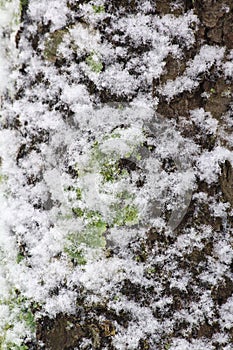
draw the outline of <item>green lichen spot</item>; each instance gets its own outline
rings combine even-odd
[[[10,320],[6,321],[1,328],[0,343],[0,350],[27,350],[28,348],[24,343],[24,339],[25,334],[22,334],[22,338],[19,339],[19,343],[9,342],[9,334],[15,331],[15,327],[17,328],[20,323],[26,331],[30,331],[31,334],[35,334],[36,322],[32,310],[35,306],[24,296],[17,290],[13,289],[10,293],[9,297],[4,299],[0,300],[0,305],[5,305],[8,309],[11,316]]]
[[[104,181],[108,181],[112,182],[115,180],[116,180],[120,173],[120,170],[118,166],[118,162],[114,161],[107,161],[101,165],[100,173],[102,176]]]
[[[86,63],[91,70],[92,71],[96,73],[100,73],[101,72],[103,68],[103,64],[102,63],[95,52],[91,53],[86,59]]]
[[[84,257],[84,253],[82,249],[76,245],[76,241],[71,239],[71,237],[68,237],[68,240],[69,238],[71,244],[70,245],[65,247],[65,252],[76,264],[81,265],[85,265],[87,262],[86,258]]]
[[[104,5],[94,5],[92,6],[94,13],[98,14],[103,13],[105,12],[105,8]]]
[[[170,349],[171,345],[169,344],[165,344],[165,350],[166,350]]]
[[[115,216],[113,221],[114,225],[119,226],[128,226],[133,225],[138,223],[139,219],[138,214],[138,210],[136,206],[134,205],[127,205],[122,208],[117,206],[118,205],[114,205],[115,212]]]
[[[36,324],[34,316],[30,309],[26,309],[22,311],[19,316],[19,319],[25,321],[26,324],[33,332],[35,329]]]
[[[81,228],[67,235],[67,242],[65,250],[68,256],[80,265],[84,265],[92,254],[91,250],[93,250],[93,257],[98,256],[98,252],[100,252],[106,248],[106,237],[107,229],[117,226],[131,226],[139,223],[139,210],[136,204],[136,192],[131,180],[132,173],[138,169],[136,162],[140,160],[141,153],[140,152],[142,142],[144,137],[140,129],[133,128],[128,127],[124,128],[119,127],[111,133],[103,135],[101,139],[95,141],[88,150],[88,153],[78,156],[76,166],[77,174],[76,183],[72,181],[73,185],[70,187],[66,187],[66,191],[73,215],[73,219],[78,219],[77,224]]]
[[[84,212],[81,208],[77,207],[78,208],[72,208],[72,212],[76,215],[75,216],[79,217],[83,217],[84,213]]]
[[[81,200],[82,198],[82,193],[80,188],[76,188],[76,196],[77,200]]]
[[[18,265],[24,258],[24,256],[23,255],[19,253],[17,256],[16,261]]]
[[[80,232],[75,232],[68,235],[68,243],[65,248],[65,251],[71,259],[73,259],[77,264],[81,265],[85,265],[87,261],[85,255],[85,248],[97,249],[104,249],[106,245],[106,241],[104,235],[103,235],[107,229],[107,225],[105,221],[104,221],[99,213],[94,211],[82,211],[82,215],[85,223],[86,223],[85,228]]]

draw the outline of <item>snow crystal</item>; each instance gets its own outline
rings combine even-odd
[[[42,18],[45,24],[46,24],[50,22],[52,23],[51,30],[56,30],[65,26],[67,17],[67,10],[66,1],[64,0],[53,0],[49,1],[49,3],[45,0],[43,0],[39,2],[36,0],[30,0],[29,5],[29,10],[31,18],[35,20],[38,20],[38,18]]]
[[[203,108],[198,108],[200,109],[191,110],[190,113],[191,120],[197,125],[200,127],[202,127],[205,132],[209,134],[214,134],[217,130],[218,125],[218,121],[212,117],[210,112],[205,112]]]
[[[205,180],[208,184],[210,184],[217,181],[219,175],[221,170],[220,165],[222,162],[223,164],[226,159],[233,161],[232,157],[232,153],[228,150],[220,146],[218,146],[212,151],[207,151],[202,153],[197,162],[197,164],[199,171],[199,175],[201,180]]]

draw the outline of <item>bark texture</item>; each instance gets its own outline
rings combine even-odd
[[[154,281],[154,286],[145,286],[127,279],[123,280],[117,287],[118,292],[131,302],[143,308],[151,308],[154,317],[160,324],[164,323],[164,330],[153,339],[150,334],[141,338],[137,350],[150,350],[175,349],[177,339],[182,339],[194,350],[198,340],[217,350],[229,349],[233,341],[233,328],[220,324],[222,306],[231,300],[233,291],[232,273],[233,269],[233,261],[227,260],[222,277],[214,284],[203,277],[207,268],[214,274],[219,257],[217,247],[224,241],[232,245],[233,213],[233,172],[231,162],[227,160],[221,163],[221,173],[217,182],[209,184],[208,179],[197,178],[194,192],[186,213],[173,235],[166,235],[152,227],[148,227],[145,239],[134,242],[128,247],[137,263],[146,265],[155,256],[163,256],[161,262],[152,263],[145,273],[145,277]],[[96,85],[95,81],[83,75],[82,82],[96,103],[128,103],[141,93],[153,97],[157,104],[156,111],[165,119],[174,120],[181,135],[190,138],[204,151],[212,152],[217,146],[233,151],[232,132],[232,101],[233,91],[232,76],[225,73],[215,62],[208,72],[201,72],[196,78],[199,82],[191,91],[186,90],[169,98],[165,94],[163,88],[169,82],[183,76],[204,45],[225,48],[223,61],[228,62],[233,48],[233,0],[215,0],[174,1],[158,0],[153,2],[148,15],[160,17],[171,15],[176,18],[192,10],[198,20],[194,43],[186,47],[181,38],[173,36],[170,40],[181,48],[182,54],[179,59],[171,53],[167,55],[163,72],[150,83],[142,85],[128,92],[116,93],[108,87]],[[79,286],[79,297],[76,302],[77,312],[72,316],[60,313],[53,320],[46,316],[37,321],[36,341],[27,344],[30,350],[115,349],[114,340],[118,326],[126,329],[131,326],[132,316],[128,310],[112,310],[107,303],[92,303],[88,297],[88,292]],[[82,16],[79,6],[88,2],[69,0],[67,4],[71,14],[65,27],[53,32],[45,46],[50,44],[45,55],[42,50],[41,39],[50,33],[50,23],[38,22],[36,33],[27,32],[31,19],[26,7],[23,14],[24,21],[16,38],[19,49],[23,40],[27,39],[35,56],[41,56],[46,61],[53,65],[58,75],[68,75],[71,62],[85,61],[87,57],[76,57],[73,51],[70,63],[56,52],[56,48],[69,28],[78,21],[88,28],[88,19]],[[137,46],[123,31],[115,31],[113,22],[124,17],[137,14],[139,10],[139,2],[135,0],[112,0],[105,3],[105,11],[111,15],[96,23],[96,28],[100,31],[102,40],[126,51],[126,56],[118,58],[121,67],[126,67],[129,60],[133,57],[137,58],[150,51],[151,42],[144,42]],[[33,127],[28,131],[27,142],[21,145],[17,158],[18,163],[32,152],[37,152],[40,144],[48,142],[49,136],[43,128],[33,135]],[[190,118],[190,111],[200,108],[209,113],[218,121],[218,130],[211,134],[203,132]],[[42,85],[49,91],[51,84],[42,71],[27,81],[27,68],[25,64],[20,69],[20,74],[27,83],[25,88],[19,88],[16,97],[19,101],[24,96],[26,88]],[[47,100],[42,102],[51,110],[55,110],[61,114],[68,125],[73,125],[73,112],[69,105],[59,102],[59,91],[56,98],[48,94]],[[171,283],[178,269],[185,276],[189,276],[191,282],[183,290]],[[190,322],[188,317],[183,317],[182,314],[191,315],[196,305],[205,310],[200,322]],[[191,241],[185,247],[185,240],[191,228],[202,232],[196,239],[200,244]],[[17,118],[8,121],[8,127],[27,132],[27,125],[23,125]],[[213,203],[217,205],[228,204],[224,218],[213,212]],[[121,165],[129,171],[137,171],[136,165],[124,159]],[[211,315],[202,303],[202,295],[207,295],[211,303]],[[28,183],[32,184],[38,181],[41,174],[34,175],[28,173]],[[140,77],[140,71],[133,66],[129,74],[135,78]],[[50,201],[43,204],[37,203],[37,208],[49,208],[55,204]],[[164,308],[158,304],[160,297],[170,301]],[[130,338],[121,349],[132,349]],[[220,333],[226,334],[226,338],[221,344],[218,339]],[[105,255],[112,257],[119,252],[109,250]],[[161,289],[159,299],[157,293],[156,284],[160,284]],[[172,165],[167,158],[165,166],[172,170]],[[104,71],[105,65],[93,67]],[[171,326],[167,321],[175,319]],[[59,292],[55,290],[50,293],[55,295]],[[143,186],[143,179],[137,186]],[[181,249],[182,253],[178,254],[176,249]],[[206,158],[207,166],[210,159]],[[206,234],[202,233],[205,226]],[[102,8],[96,8],[97,13]]]

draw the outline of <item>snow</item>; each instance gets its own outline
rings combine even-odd
[[[233,157],[232,152],[220,146],[217,146],[214,150],[210,151],[203,152],[199,158],[197,164],[197,165],[199,169],[200,179],[206,181],[209,185],[213,182],[217,181],[219,175],[221,170],[220,165],[220,164],[225,162],[226,158],[227,159],[231,162],[233,161]]]
[[[31,0],[29,3],[29,12],[32,19],[36,21],[40,18],[42,18],[44,23],[47,24],[50,22],[52,23],[51,29],[54,31],[64,26],[65,26],[68,12],[65,0],[59,1],[61,0],[51,0],[48,5],[48,3],[44,0],[43,0],[39,2],[36,0]]]
[[[171,350],[175,350],[179,349],[186,350],[201,350],[203,349],[214,350],[214,348],[208,341],[198,340],[194,340],[190,342],[184,339],[180,339],[178,338],[173,342],[169,348]]]
[[[218,121],[212,117],[210,112],[205,112],[203,108],[198,108],[200,109],[191,110],[190,113],[191,120],[197,125],[200,127],[202,127],[204,132],[205,132],[208,134],[212,134],[216,133],[218,125]]]
[[[195,56],[193,60],[191,60],[187,63],[187,67],[184,73],[184,75],[179,77],[174,80],[169,80],[161,90],[161,93],[166,96],[168,101],[175,96],[185,91],[190,91],[195,88],[199,85],[199,79],[200,75],[204,73],[209,71],[211,67],[215,64],[217,67],[221,67],[222,63],[223,55],[224,57],[225,48],[214,46],[207,45],[203,45],[201,48],[199,53]]]
[[[220,323],[222,328],[231,329],[233,324],[233,316],[232,318],[233,312],[232,314],[233,308],[233,302],[232,297],[228,299],[228,301],[224,304],[223,304],[220,311],[221,319]]]
[[[18,29],[19,15],[19,0],[0,2],[0,77],[1,75],[0,84],[0,104],[1,102],[2,96],[7,88],[12,89],[12,82],[11,77],[12,73],[10,69],[11,66],[16,63],[15,58],[17,54],[16,49],[14,43],[14,36]],[[4,33],[8,31],[7,35]],[[13,78],[16,79],[16,77]]]

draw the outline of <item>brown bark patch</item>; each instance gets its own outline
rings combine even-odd
[[[226,160],[224,164],[222,166],[222,173],[220,177],[220,184],[223,194],[224,198],[233,206],[233,171],[231,163],[227,160]]]
[[[59,315],[53,320],[45,318],[43,322],[38,325],[37,334],[37,339],[41,341],[45,344],[45,348],[48,350],[65,350],[72,347],[75,347],[77,343],[85,334],[82,328],[77,322],[77,321],[73,316]]]

